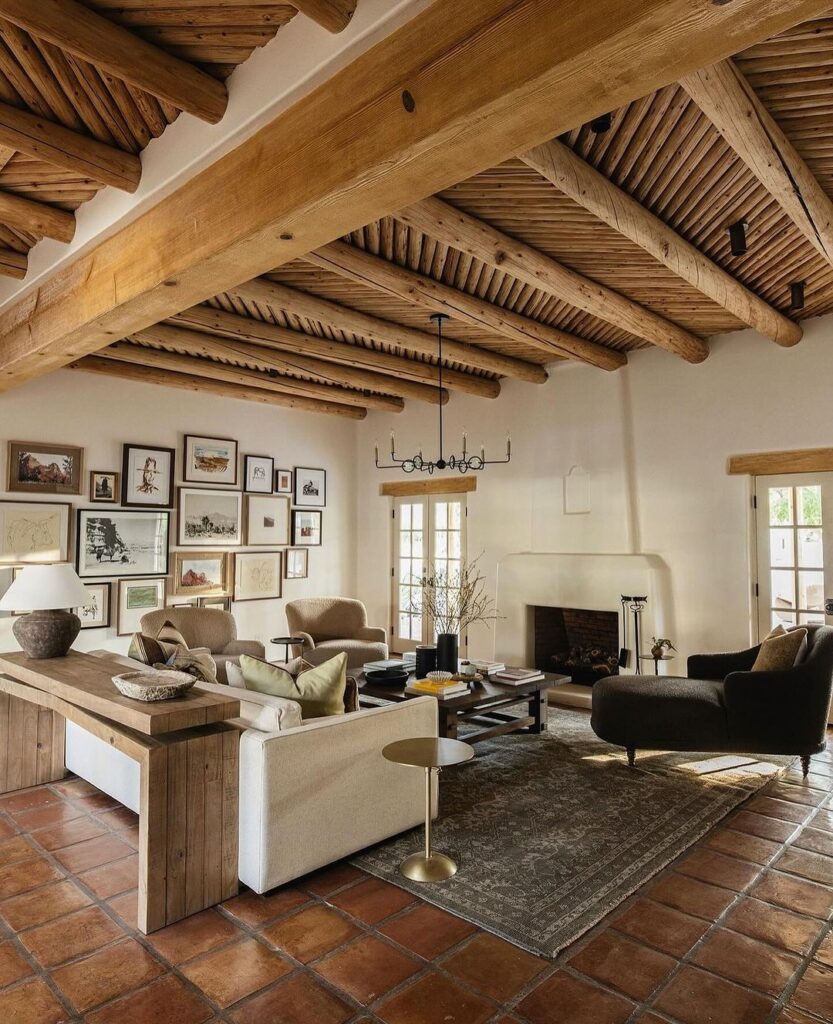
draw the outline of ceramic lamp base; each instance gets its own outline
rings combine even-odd
[[[433,882],[444,881],[454,876],[458,869],[458,865],[453,859],[442,853],[433,852],[429,857],[422,853],[415,853],[400,863],[400,871],[404,876],[414,881],[423,882]]]
[[[81,623],[77,615],[67,610],[42,610],[32,612],[17,618],[12,628],[14,636],[28,657],[39,660],[65,656],[80,631]]]

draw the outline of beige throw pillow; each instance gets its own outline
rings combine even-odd
[[[752,668],[752,672],[763,672],[784,671],[790,669],[801,660],[807,643],[807,631],[804,627],[766,638],[763,642]]]
[[[283,668],[246,655],[240,656],[240,666],[247,689],[296,701],[300,705],[303,719],[317,718],[345,714],[344,700],[346,684],[347,654],[342,653],[320,665],[302,672],[295,679]]]
[[[188,650],[188,645],[184,637],[178,629],[167,619],[155,636],[159,641],[180,646]]]

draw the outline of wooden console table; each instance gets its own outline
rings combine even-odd
[[[238,730],[224,721],[240,715],[239,700],[193,690],[174,700],[145,704],[122,696],[114,687],[110,677],[126,670],[123,661],[71,651],[67,657],[35,661],[20,653],[0,654],[0,790],[0,794],[64,778],[64,719],[68,719],[137,762],[140,770],[140,812],[138,928],[146,934],[234,896],[238,890]]]

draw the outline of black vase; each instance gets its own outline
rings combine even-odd
[[[446,671],[456,674],[458,670],[458,652],[459,638],[457,634],[451,633],[439,633],[437,637],[437,669],[440,671]]]

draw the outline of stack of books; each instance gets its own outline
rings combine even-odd
[[[544,673],[536,669],[518,668],[505,668],[493,674],[494,680],[505,684],[514,685],[520,685],[531,682],[545,679]]]
[[[412,682],[405,687],[405,692],[418,695],[428,695],[440,698],[449,697],[469,692],[469,688],[466,682],[459,680],[451,680],[440,682],[425,679]]]
[[[388,671],[408,667],[404,661],[400,659],[386,659],[364,664],[363,669],[364,672],[375,671]]]
[[[402,657],[405,667],[412,669],[415,665],[416,661],[416,651],[408,651],[403,654]]]
[[[478,671],[486,675],[492,675],[500,671],[505,670],[506,664],[482,659],[472,659],[472,663]]]

